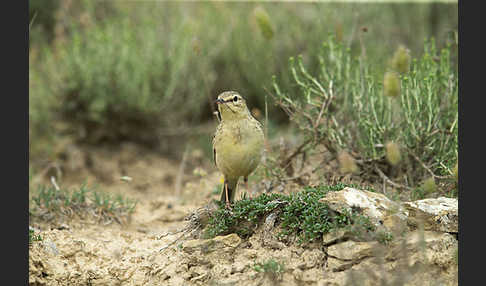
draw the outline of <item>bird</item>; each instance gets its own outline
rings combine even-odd
[[[248,177],[257,167],[260,163],[263,151],[264,139],[264,134],[262,124],[252,116],[246,104],[246,100],[236,91],[226,91],[219,94],[215,102],[217,105],[217,115],[219,122],[215,133],[212,140],[213,152],[213,158],[217,168],[224,176],[224,182],[220,201],[224,203],[227,209],[231,209],[231,204],[234,200],[239,178],[242,177],[248,190]]]

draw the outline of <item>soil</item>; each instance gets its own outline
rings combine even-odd
[[[42,237],[42,241],[35,241],[29,248],[29,285],[344,285],[348,275],[345,271],[350,266],[334,272],[326,272],[327,258],[322,245],[286,245],[269,237],[264,227],[260,228],[248,240],[242,240],[234,234],[211,240],[190,239],[176,240],[180,235],[179,231],[188,225],[187,217],[196,210],[220,197],[219,189],[215,189],[221,182],[221,176],[209,158],[205,158],[200,149],[189,152],[181,167],[181,162],[170,160],[160,154],[142,149],[133,144],[124,144],[118,147],[97,148],[69,145],[62,149],[56,167],[46,166],[32,178],[31,184],[51,184],[49,177],[52,173],[57,174],[59,186],[70,188],[85,183],[90,186],[96,185],[99,190],[121,195],[139,201],[130,219],[123,223],[112,221],[101,223],[93,219],[80,219],[75,217],[54,222],[31,221],[30,226]],[[272,259],[284,265],[284,270],[260,272],[254,265],[266,263]],[[249,187],[256,191],[259,187],[254,181]],[[122,176],[128,176],[132,180],[122,180]],[[455,273],[448,273],[452,278]]]

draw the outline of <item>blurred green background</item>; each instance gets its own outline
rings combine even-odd
[[[433,37],[439,50],[457,36],[458,14],[458,3],[450,4],[293,3],[175,2],[147,1],[87,1],[53,0],[35,1],[29,0],[29,134],[30,160],[50,158],[60,137],[86,144],[109,144],[130,141],[167,153],[178,154],[184,144],[175,144],[189,135],[212,134],[214,128],[213,101],[221,91],[236,90],[246,97],[254,113],[262,115],[265,109],[266,89],[271,90],[273,74],[282,90],[292,90],[295,86],[289,67],[289,58],[301,55],[308,72],[315,75],[320,68],[318,55],[323,43],[331,36],[350,51],[354,57],[364,57],[373,64],[370,75],[382,80],[388,60],[400,45],[407,47],[414,58],[420,57],[424,49],[424,39]],[[289,124],[288,117],[267,97],[269,120],[268,125],[277,129]]]

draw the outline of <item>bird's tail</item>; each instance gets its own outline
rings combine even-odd
[[[226,201],[226,194],[225,185],[227,185],[229,202],[231,203],[234,202],[235,194],[236,194],[236,190],[238,183],[238,179],[226,179],[226,177],[223,185],[221,198],[221,202],[225,203]]]

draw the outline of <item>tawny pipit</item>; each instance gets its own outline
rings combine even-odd
[[[230,208],[230,205],[234,200],[239,177],[243,177],[248,190],[248,175],[255,170],[260,162],[262,154],[264,139],[264,135],[262,126],[251,114],[246,105],[246,101],[236,91],[227,91],[220,94],[216,101],[218,108],[220,121],[213,139],[213,152],[215,164],[224,176],[224,184],[221,197],[221,201],[226,203],[226,207]]]

